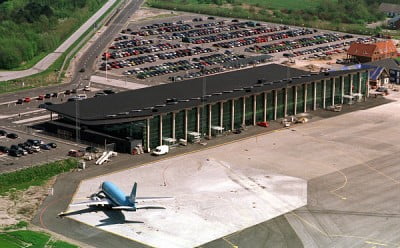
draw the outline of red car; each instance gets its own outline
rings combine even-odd
[[[37,100],[44,100],[44,95],[39,95],[37,98]]]
[[[256,123],[258,126],[265,127],[269,127],[269,123],[267,122],[258,122]]]
[[[79,150],[71,150],[68,152],[68,156],[75,157],[80,157],[84,156],[84,152]]]
[[[28,102],[27,103],[31,101],[31,98],[29,97],[25,97],[24,100],[24,102]]]

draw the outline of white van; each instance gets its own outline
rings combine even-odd
[[[167,145],[160,145],[162,146],[158,146],[153,150],[152,154],[157,156],[167,154],[169,151],[169,146]]]

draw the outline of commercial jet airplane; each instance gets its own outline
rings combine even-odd
[[[70,207],[81,206],[101,206],[108,207],[114,210],[135,211],[138,209],[166,209],[163,207],[150,206],[138,207],[136,206],[137,200],[141,201],[163,199],[172,199],[172,197],[136,197],[137,183],[135,182],[129,196],[125,195],[125,193],[118,188],[113,182],[106,181],[101,184],[101,188],[99,192],[94,194],[90,196],[91,201],[82,202],[71,204],[70,203]]]

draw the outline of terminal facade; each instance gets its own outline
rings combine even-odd
[[[285,117],[313,111],[317,109],[324,109],[337,104],[343,104],[364,100],[369,96],[368,81],[368,70],[362,69],[343,71],[312,73],[288,68],[278,65],[268,65],[260,67],[255,71],[251,69],[243,70],[223,76],[214,76],[204,79],[198,79],[179,82],[190,90],[192,84],[193,92],[178,92],[180,87],[169,91],[167,87],[174,87],[175,83],[143,89],[148,92],[143,94],[155,95],[156,102],[152,106],[142,105],[142,109],[134,109],[135,103],[131,103],[131,111],[119,112],[115,114],[104,113],[110,118],[85,119],[72,113],[73,106],[67,108],[55,105],[49,106],[49,110],[58,113],[61,118],[48,124],[50,129],[55,132],[69,132],[72,137],[77,134],[77,129],[81,139],[89,139],[103,145],[106,138],[109,143],[115,143],[117,152],[130,152],[137,144],[141,144],[147,152],[160,145],[176,143],[180,140],[189,141],[197,136],[203,138],[211,138],[223,132],[228,132],[244,126],[254,125],[258,122],[278,120]],[[244,81],[232,85],[226,82],[236,79]],[[202,92],[198,92],[196,85],[200,89],[206,87]],[[132,95],[129,99],[139,98]],[[293,77],[286,77],[289,73]]]

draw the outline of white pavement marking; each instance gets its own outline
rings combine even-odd
[[[39,120],[50,119],[50,114],[46,114],[46,115],[39,116],[30,118],[17,121],[12,122],[12,123],[17,124],[21,124],[25,123],[32,122]],[[57,114],[53,114],[53,118],[54,118],[58,116]]]
[[[28,115],[34,113],[36,113],[46,111],[46,109],[36,109],[38,110],[34,110],[26,112],[20,113],[21,116]],[[20,115],[18,114],[13,114],[11,115],[0,115],[0,119],[4,119],[17,117]]]
[[[135,83],[129,82],[113,79],[97,76],[91,76],[90,81],[95,83],[112,86],[129,89],[138,89],[142,88],[149,87],[148,85]]]
[[[6,81],[10,80],[24,77],[35,74],[41,71],[45,70],[56,60],[77,40],[90,28],[92,28],[94,23],[114,4],[116,0],[109,0],[106,4],[91,17],[76,31],[63,43],[52,53],[49,54],[31,68],[26,70],[18,71],[6,71],[0,72],[0,81]]]

